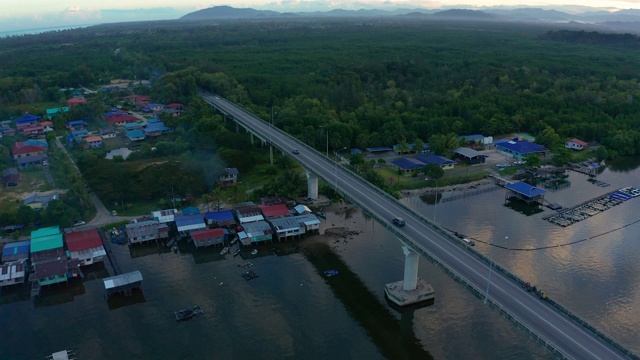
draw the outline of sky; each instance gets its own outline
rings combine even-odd
[[[222,5],[227,5],[239,8],[248,7],[265,10],[300,12],[307,11],[327,11],[335,9],[371,9],[422,8],[431,9],[456,7],[471,9],[491,6],[556,8],[565,11],[576,10],[585,5],[595,8],[612,11],[618,9],[640,9],[640,0],[274,0],[219,0],[212,2],[196,0],[27,0],[0,0],[0,32],[28,29],[33,29],[80,25],[88,25],[115,22],[176,19],[190,12],[205,8]]]

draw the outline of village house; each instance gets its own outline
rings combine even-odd
[[[175,117],[181,115],[184,109],[184,108],[183,104],[175,103],[169,103],[171,104],[167,104],[164,110],[164,112],[170,114]]]
[[[289,216],[290,217],[282,217],[268,220],[272,226],[275,231],[277,237],[280,241],[295,237],[299,237],[305,233],[305,228],[300,224],[298,220],[294,218]]]
[[[272,219],[290,216],[290,212],[285,204],[275,204],[273,205],[258,205],[262,212],[264,216],[268,219]]]
[[[311,214],[312,213],[311,209],[307,206],[303,204],[298,204],[300,205],[296,205],[294,208],[295,213],[299,215],[307,214]]]
[[[147,125],[146,123],[143,130],[146,136],[150,137],[154,137],[162,135],[164,133],[173,131],[172,129],[166,126],[163,122],[156,118],[148,119]]]
[[[315,214],[302,214],[302,215],[294,216],[293,218],[300,224],[304,227],[306,233],[314,231],[319,231],[320,225],[320,221]]]
[[[185,237],[190,236],[191,232],[202,230],[206,229],[207,227],[201,214],[197,213],[198,214],[182,215],[175,215],[175,221],[177,229],[181,237]]]
[[[66,128],[72,131],[78,130],[82,130],[87,129],[88,125],[87,121],[81,120],[73,120],[75,121],[70,121],[65,124]]]
[[[98,136],[89,136],[85,138],[84,139],[85,144],[86,143],[88,147],[93,148],[98,148],[102,146],[103,145],[102,141],[102,137]]]
[[[236,221],[231,210],[221,210],[223,211],[210,212],[206,212],[204,216],[208,226],[211,227],[233,227],[236,225]]]
[[[3,170],[2,175],[4,186],[8,188],[13,187],[15,187],[19,185],[20,176],[17,168],[8,168]]]
[[[126,114],[119,113],[106,117],[105,116],[105,121],[110,124],[112,125],[119,126],[124,126],[124,124],[137,122],[137,118],[133,116]]]
[[[33,125],[21,128],[20,131],[26,136],[31,138],[40,137],[44,135],[44,127],[39,124],[35,124]]]
[[[29,256],[30,250],[30,240],[22,241],[7,243],[3,249],[2,254],[2,262],[5,263],[16,261],[27,260]]]
[[[48,157],[46,154],[42,154],[38,155],[30,156],[18,158],[16,161],[17,164],[20,169],[25,169],[31,167],[31,166],[42,165],[46,164],[46,161]]]
[[[226,168],[223,173],[219,178],[219,182],[221,186],[230,186],[237,185],[238,177],[239,173],[238,169],[234,167],[235,168]]]
[[[25,280],[26,270],[26,258],[25,260],[15,261],[0,264],[0,287],[8,286],[18,284],[24,284]]]
[[[129,131],[125,130],[125,136],[131,141],[141,141],[145,139],[145,134],[140,130],[133,130]]]
[[[128,123],[123,125],[123,127],[125,131],[142,130],[143,128],[143,124],[136,122],[132,122],[134,123]]]
[[[59,194],[55,193],[51,194],[43,194],[35,193],[31,195],[24,199],[23,205],[31,208],[35,210],[39,210],[47,207],[50,201],[54,200],[58,200]]]
[[[104,127],[106,128],[101,128],[99,129],[99,133],[103,140],[104,139],[109,139],[114,138],[118,135],[117,134],[113,127]]]
[[[34,156],[44,154],[48,148],[42,146],[30,145],[26,144],[22,142],[15,142],[12,148],[13,159],[16,160],[20,158]]]
[[[565,143],[565,148],[567,148],[573,150],[577,150],[579,151],[585,149],[588,145],[587,143],[583,141],[576,138],[572,138],[574,139],[567,140]]]
[[[31,236],[31,260],[33,271],[30,276],[30,282],[36,286],[49,285],[62,282],[67,282],[68,278],[77,276],[78,272],[79,260],[68,259],[63,248],[63,237],[58,226],[53,226],[32,231]]]
[[[87,100],[83,97],[74,97],[68,100],[67,101],[67,107],[70,109],[78,105],[87,103]]]
[[[46,115],[48,119],[52,119],[56,115],[69,112],[69,108],[67,107],[60,107],[56,108],[50,108],[46,109]]]
[[[191,238],[196,248],[205,247],[213,245],[218,245],[223,244],[226,236],[225,231],[227,230],[220,228],[216,228],[212,229],[208,229],[193,231],[191,233]]]
[[[20,132],[20,128],[21,129],[25,127],[31,126],[37,123],[38,121],[42,119],[42,116],[38,116],[27,113],[27,114],[15,119],[16,127]]]
[[[150,241],[154,241],[168,238],[169,234],[169,227],[165,224],[161,224],[155,220],[148,220],[126,224],[125,229],[129,243],[134,244]]]
[[[153,211],[152,214],[153,219],[157,221],[161,224],[174,222],[175,220],[175,216],[178,212],[177,209],[167,209],[165,210]]]
[[[150,112],[157,113],[161,112],[165,109],[165,105],[163,104],[155,103],[151,103],[149,104],[143,108],[143,111],[148,113]]]
[[[89,229],[91,230],[80,231],[76,231],[64,234],[64,238],[69,252],[72,259],[78,260],[81,266],[90,265],[94,263],[103,261],[106,254],[102,241],[97,229]]]
[[[265,221],[254,221],[254,222],[243,224],[242,230],[238,232],[238,238],[242,245],[249,245],[261,242],[272,241],[274,232],[269,223]]]
[[[251,222],[260,221],[264,220],[264,217],[259,207],[258,207],[252,202],[245,203],[241,203],[234,207],[235,212],[238,220],[240,224],[250,223]]]

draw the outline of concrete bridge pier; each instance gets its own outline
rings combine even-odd
[[[318,199],[318,177],[315,175],[307,171],[308,187],[308,198],[310,198],[316,200]]]
[[[435,292],[432,286],[423,280],[418,278],[418,268],[420,255],[406,245],[402,245],[403,252],[405,256],[404,279],[396,282],[389,283],[385,285],[385,293],[390,301],[399,306],[405,306],[419,303],[425,301],[434,299]]]
[[[272,165],[274,164],[273,149],[273,145],[270,144],[269,146],[270,156],[270,164]]]

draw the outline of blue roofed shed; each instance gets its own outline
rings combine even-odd
[[[385,146],[387,147],[372,147],[366,148],[367,151],[371,153],[381,153],[393,151],[393,148],[391,147]]]
[[[415,169],[419,169],[423,168],[426,164],[423,162],[419,160],[412,158],[402,158],[391,161],[391,163],[403,171],[408,172],[406,171],[411,171]]]
[[[522,158],[527,155],[530,154],[546,155],[549,151],[546,147],[532,142],[521,140],[510,140],[505,142],[501,142],[495,145],[496,149],[500,151],[516,158]]]
[[[198,213],[199,214],[185,215],[175,215],[175,221],[178,231],[181,236],[189,236],[192,231],[206,229],[207,227],[202,216]]]
[[[536,187],[531,185],[524,182],[516,182],[518,183],[509,184],[504,187],[508,190],[505,201],[511,198],[523,201],[528,204],[537,203],[539,206],[543,204],[544,198],[545,190]]]
[[[449,169],[453,169],[455,164],[455,161],[439,155],[431,154],[432,155],[424,156],[419,156],[415,158],[422,162],[426,164],[424,165],[431,164],[435,164],[439,166],[445,170]]]

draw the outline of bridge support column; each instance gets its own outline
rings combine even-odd
[[[385,293],[390,301],[399,306],[405,306],[419,303],[425,301],[434,299],[435,292],[432,286],[418,277],[419,254],[414,251],[404,244],[402,247],[405,258],[404,279],[400,281],[389,283],[385,285]]]
[[[270,164],[273,165],[274,163],[273,151],[273,147],[270,143],[269,147],[270,153]]]
[[[253,133],[250,133],[250,140],[252,145],[254,145],[254,137]]]
[[[315,175],[309,172],[307,172],[308,186],[308,198],[310,198],[316,200],[318,199],[318,177]]]
[[[239,130],[239,126],[237,122],[235,124],[236,131],[238,134]]]

